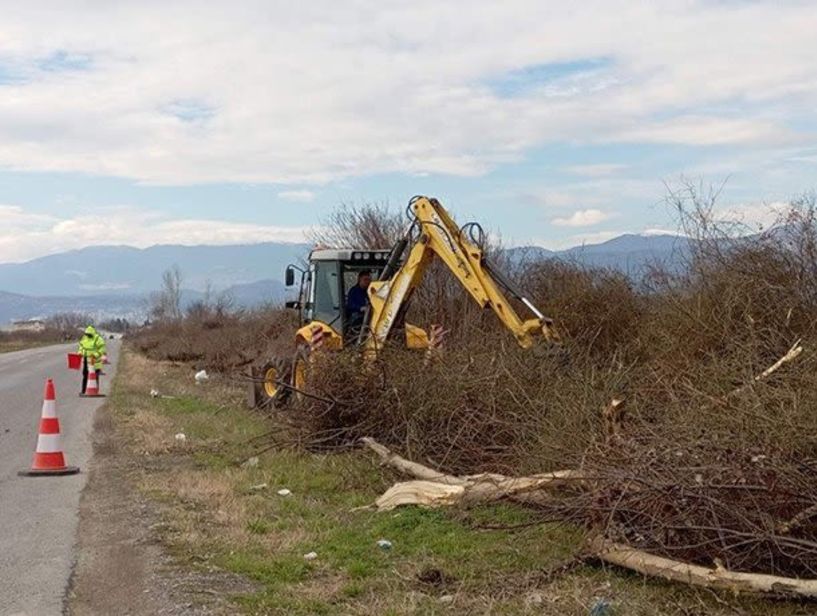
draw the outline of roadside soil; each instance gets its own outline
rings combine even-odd
[[[119,445],[123,441],[106,406],[97,413],[94,424],[94,452],[89,479],[81,498],[78,556],[66,603],[66,613],[73,616],[130,615],[208,615],[233,614],[236,610],[230,599],[234,595],[253,591],[253,585],[242,577],[212,568],[192,568],[178,564],[162,544],[160,535],[162,527],[158,505],[143,495],[136,487],[141,462],[138,455]]]

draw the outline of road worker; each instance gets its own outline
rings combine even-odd
[[[363,270],[358,273],[357,283],[347,292],[346,304],[347,322],[350,333],[354,334],[359,333],[364,317],[364,312],[368,304],[368,288],[372,280],[371,271],[367,270]]]
[[[98,381],[102,370],[102,358],[106,353],[106,345],[103,337],[99,335],[93,326],[89,325],[85,330],[83,335],[79,342],[77,353],[83,357],[82,386],[81,393],[86,394],[89,369],[95,370]]]

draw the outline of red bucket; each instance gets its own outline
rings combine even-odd
[[[75,353],[68,353],[67,356],[68,364],[68,368],[74,370],[78,370],[81,368],[82,360],[82,355]]]

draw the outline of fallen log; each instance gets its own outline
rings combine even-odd
[[[361,441],[379,456],[383,462],[406,474],[414,476],[417,480],[397,483],[386,491],[375,503],[378,510],[389,510],[398,506],[411,505],[430,507],[448,506],[453,504],[487,502],[508,498],[523,502],[541,502],[542,496],[535,493],[546,488],[551,489],[584,480],[580,471],[565,470],[517,478],[491,473],[485,473],[460,477],[441,473],[423,465],[404,459],[367,436]]]
[[[731,571],[718,564],[712,568],[682,562],[652,554],[598,537],[590,542],[590,552],[604,562],[632,570],[645,575],[705,588],[730,591],[735,593],[746,592],[781,598],[796,598],[817,599],[817,580],[791,578],[765,574],[749,573]]]
[[[435,507],[452,505],[462,500],[465,490],[465,486],[448,484],[425,480],[416,480],[395,484],[375,501],[376,508],[380,511],[389,511],[399,506],[414,505],[428,507]]]
[[[389,465],[405,474],[413,476],[419,479],[427,480],[439,483],[458,485],[462,485],[465,481],[458,477],[441,473],[431,468],[415,462],[410,461],[394,453],[386,447],[369,437],[362,437],[361,442],[377,454],[380,458],[383,464]]]
[[[563,486],[579,478],[575,471],[560,471],[530,477],[512,478],[491,474],[474,475],[458,478],[459,482],[441,482],[423,479],[396,483],[374,502],[379,510],[389,510],[401,505],[415,505],[427,507],[449,506],[457,503],[470,504],[489,502],[506,498],[528,503],[542,503],[543,497],[536,492],[546,488],[551,489]]]

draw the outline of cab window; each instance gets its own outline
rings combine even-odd
[[[341,303],[338,262],[314,262],[311,268],[310,277],[311,278],[308,318],[312,320],[319,320],[328,324],[332,324],[340,318]]]

